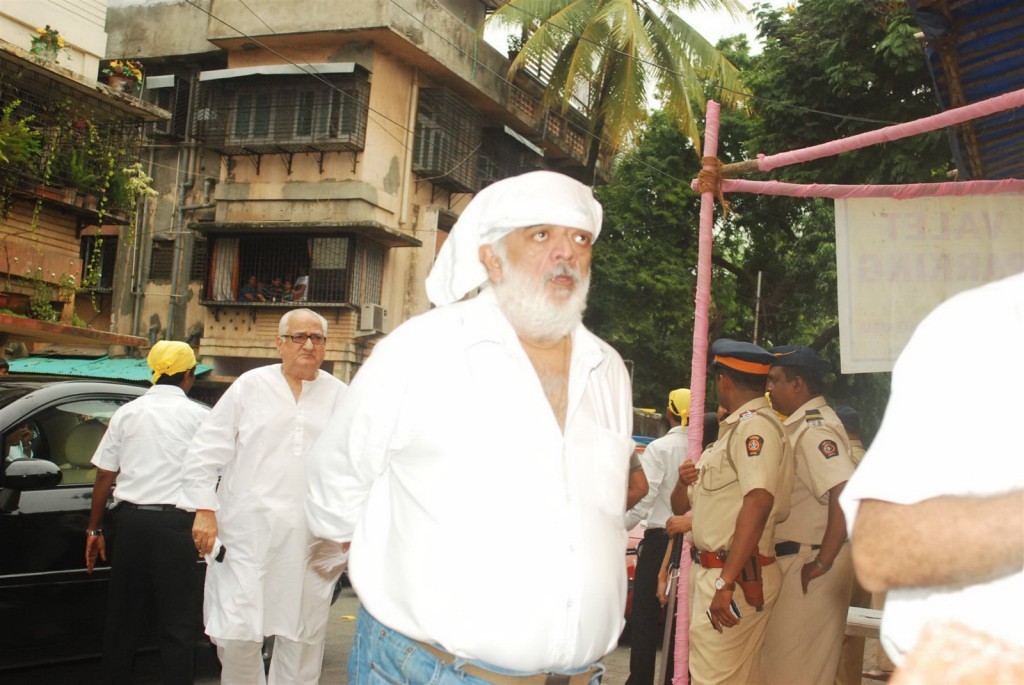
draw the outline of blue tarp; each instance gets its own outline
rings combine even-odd
[[[1024,3],[1019,0],[969,0],[958,2],[935,2],[923,0],[907,0],[916,21],[925,34],[929,46],[926,51],[928,65],[943,109],[977,102],[1024,88]],[[972,121],[970,125],[975,135],[980,172],[976,174],[971,164],[973,142],[965,134],[965,128],[959,127],[953,139],[953,147],[961,179],[989,179],[1024,178],[1024,108],[1018,108]],[[963,93],[963,103],[956,102],[958,90]]]

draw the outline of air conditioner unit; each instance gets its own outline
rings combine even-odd
[[[358,324],[358,332],[386,333],[387,310],[379,304],[362,304]]]

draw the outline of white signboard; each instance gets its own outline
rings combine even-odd
[[[958,292],[1024,271],[1024,195],[993,195],[902,200],[884,199],[836,200],[836,245],[842,373],[889,371],[919,322],[937,305]]]

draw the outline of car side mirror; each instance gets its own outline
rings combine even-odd
[[[62,481],[62,472],[56,464],[44,459],[21,459],[8,463],[3,475],[2,484],[0,491],[0,513],[11,513],[17,510],[20,500],[20,492],[27,491],[49,489],[57,486]]]

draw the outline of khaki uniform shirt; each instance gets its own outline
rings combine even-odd
[[[853,472],[850,443],[841,421],[821,395],[805,403],[784,422],[785,430],[794,451],[795,473],[789,518],[777,526],[775,534],[776,541],[793,541],[805,544],[820,544],[826,528],[828,513],[828,492],[831,488],[848,480]]]
[[[698,463],[698,481],[688,489],[693,514],[693,540],[696,547],[703,551],[727,550],[731,547],[736,521],[745,494],[755,489],[763,489],[774,495],[774,503],[758,545],[758,551],[764,556],[772,556],[775,525],[788,514],[793,480],[793,462],[792,451],[781,424],[766,397],[759,397],[748,402],[727,417],[721,424],[718,440],[706,449]]]
[[[855,467],[859,465],[864,456],[866,451],[861,440],[850,438],[851,455],[851,459]]]

